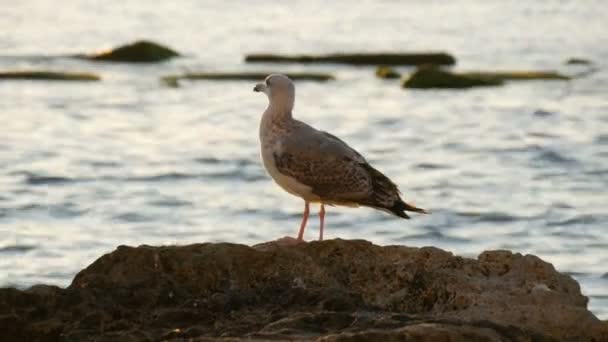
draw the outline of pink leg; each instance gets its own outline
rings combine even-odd
[[[305,201],[305,207],[303,215],[303,217],[297,239],[299,241],[303,241],[303,237],[305,228],[308,220],[309,214],[309,202]]]
[[[319,213],[320,221],[320,230],[319,241],[322,241],[323,239],[324,227],[324,222],[325,212],[324,205],[322,202]]]

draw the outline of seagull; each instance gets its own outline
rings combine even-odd
[[[369,164],[361,154],[337,137],[324,131],[318,130],[303,122],[293,118],[292,112],[295,99],[295,86],[291,79],[282,74],[272,74],[267,77],[264,83],[256,84],[253,90],[267,95],[269,101],[260,121],[259,133],[261,145],[261,155],[264,167],[276,183],[287,192],[303,199],[305,204],[303,215],[296,242],[304,242],[304,233],[308,220],[310,203],[320,203],[319,217],[320,221],[319,240],[323,240],[325,211],[325,205],[356,207],[363,206],[385,211],[404,219],[410,218],[405,212],[428,213],[426,210],[407,203],[401,199],[400,192],[394,182]]]

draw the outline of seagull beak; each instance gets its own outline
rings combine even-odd
[[[267,89],[266,85],[262,83],[258,83],[260,84],[256,84],[256,85],[253,89],[254,92],[261,92],[266,93]]]

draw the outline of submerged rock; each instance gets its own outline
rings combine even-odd
[[[570,58],[565,61],[565,64],[570,65],[588,65],[593,64],[591,60],[583,58],[578,58],[572,57],[574,58]]]
[[[426,53],[346,53],[323,55],[288,55],[266,54],[251,54],[246,56],[245,62],[262,62],[266,63],[270,62],[279,63],[329,63],[359,65],[419,65],[424,64],[447,65],[452,65],[456,63],[456,59],[450,54],[443,52],[430,52]]]
[[[178,75],[171,75],[163,77],[162,80],[169,85],[177,85],[179,80],[216,80],[223,81],[221,80],[232,81],[236,80],[257,81],[264,80],[269,75],[278,72],[203,72],[199,73],[189,73]],[[333,75],[325,73],[299,72],[286,72],[285,74],[293,80],[300,81],[318,81],[323,82],[336,79]]]
[[[572,78],[554,71],[545,71],[523,70],[518,71],[477,71],[458,73],[461,75],[476,78],[480,78],[504,80],[569,80]]]
[[[179,53],[165,46],[149,41],[141,40],[105,51],[88,55],[79,55],[75,57],[83,58],[95,61],[133,62],[134,63],[157,62],[168,60],[168,59],[179,56]]]
[[[99,81],[101,77],[92,73],[81,73],[48,71],[38,70],[22,70],[20,71],[0,71],[0,80],[42,80],[65,81]]]
[[[401,77],[401,74],[394,69],[390,67],[386,66],[378,66],[376,70],[376,75],[378,78],[385,79],[397,79]]]
[[[423,66],[414,71],[408,78],[403,81],[402,86],[405,88],[418,88],[422,89],[433,88],[468,88],[482,86],[495,86],[500,85],[503,83],[501,79],[482,77],[477,77],[469,75],[455,73],[432,66]]]
[[[532,70],[510,71],[482,71],[460,72],[454,72],[443,69],[433,65],[424,65],[416,69],[401,85],[405,88],[467,88],[481,86],[494,86],[503,84],[504,81],[517,80],[569,80],[572,78],[554,71],[536,71]]]
[[[190,338],[204,341],[231,337],[235,340],[394,341],[409,339],[416,341],[448,340],[453,341],[554,341],[571,340],[600,341],[608,338],[608,327],[586,309],[587,298],[582,295],[578,284],[569,276],[556,272],[553,266],[532,255],[525,256],[505,251],[484,252],[476,259],[466,259],[432,247],[377,246],[365,241],[330,240],[285,246],[278,243],[267,243],[259,247],[223,243],[157,247],[146,246],[132,247],[121,246],[100,258],[77,275],[69,287],[36,286],[24,291],[0,288],[0,341],[53,340],[78,341],[107,340],[166,340],[179,341]]]

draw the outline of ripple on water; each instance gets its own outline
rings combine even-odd
[[[82,215],[88,212],[89,209],[81,207],[75,203],[71,202],[63,202],[61,203],[48,204],[32,203],[25,204],[14,208],[6,208],[6,216],[10,216],[12,214],[19,215],[25,214],[29,215],[39,213],[49,214],[50,215],[57,218],[70,218]]]
[[[164,199],[160,199],[149,201],[148,204],[153,206],[162,207],[190,207],[194,205],[191,201],[181,200],[177,198],[162,198]]]
[[[567,238],[568,240],[572,240],[574,239],[579,240],[583,240],[596,239],[597,237],[593,234],[569,230],[558,230],[550,233],[550,235],[563,238]],[[574,246],[574,248],[579,248],[579,246]]]
[[[544,149],[544,150],[534,156],[532,162],[536,164],[539,163],[542,165],[550,164],[571,165],[578,163],[577,159],[570,157],[565,156],[564,154],[557,151],[552,150],[548,149]]]
[[[523,217],[512,215],[508,213],[504,212],[476,212],[469,211],[465,212],[456,212],[456,215],[463,217],[473,218],[475,222],[484,222],[499,223],[512,222],[525,219],[529,219]]]
[[[13,172],[12,174],[16,175],[20,175],[24,177],[23,182],[28,185],[34,186],[45,185],[62,185],[68,183],[72,183],[80,180],[73,178],[61,176],[45,175],[38,174],[28,171]]]
[[[599,222],[600,221],[597,215],[589,214],[583,214],[581,215],[577,215],[573,217],[564,220],[554,221],[547,222],[547,226],[555,227],[560,226],[584,225],[591,225]],[[607,217],[603,217],[602,220],[605,221]]]
[[[608,134],[600,134],[595,137],[594,142],[597,144],[604,145],[608,145]]]
[[[417,169],[428,170],[449,169],[450,167],[451,166],[444,164],[426,162],[427,163],[423,162],[424,163],[420,163],[413,165],[413,168]]]
[[[39,247],[35,245],[21,244],[18,244],[14,245],[10,245],[2,247],[0,247],[0,253],[23,253],[37,248]]]
[[[183,180],[192,179],[200,177],[200,175],[188,173],[174,172],[164,173],[151,175],[141,176],[135,176],[125,177],[121,179],[129,182],[159,182],[176,181]]]
[[[405,235],[396,239],[397,241],[401,241],[405,242],[410,241],[438,241],[450,243],[464,243],[472,241],[472,240],[464,238],[450,236],[443,233],[439,231],[432,231],[420,234]]]
[[[154,218],[149,216],[134,212],[127,212],[117,215],[113,216],[113,220],[129,223],[149,222],[154,220]]]

